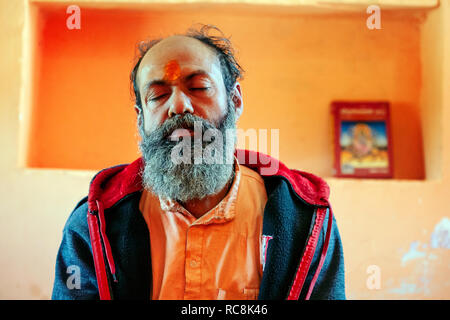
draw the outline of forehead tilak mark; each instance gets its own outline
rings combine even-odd
[[[181,73],[180,67],[178,62],[176,61],[178,60],[171,60],[169,61],[168,61],[164,68],[164,80],[168,81],[172,81],[176,80],[180,77]]]

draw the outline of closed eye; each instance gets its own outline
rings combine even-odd
[[[149,101],[157,101],[168,95],[169,94],[164,94],[160,95],[154,98],[149,99]]]

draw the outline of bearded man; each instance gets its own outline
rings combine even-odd
[[[57,259],[52,299],[249,299],[345,299],[343,255],[341,241],[328,199],[329,188],[323,180],[311,174],[289,169],[276,159],[250,151],[236,150],[236,122],[244,109],[240,83],[242,70],[234,57],[230,41],[223,36],[211,36],[210,32],[218,29],[212,26],[204,26],[199,30],[191,30],[183,35],[176,35],[141,44],[139,59],[130,75],[135,96],[142,157],[132,163],[102,170],[92,180],[88,196],[79,202],[67,221]]]

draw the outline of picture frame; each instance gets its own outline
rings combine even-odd
[[[359,178],[393,178],[393,154],[392,137],[390,123],[390,103],[386,101],[331,101],[331,111],[334,118],[334,176],[338,177]]]

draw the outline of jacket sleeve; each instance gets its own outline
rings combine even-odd
[[[63,237],[57,254],[55,272],[55,276],[52,296],[52,300],[99,299],[95,270],[93,259],[87,222],[87,206],[86,197],[78,203],[78,204],[69,217],[63,230]]]
[[[318,277],[311,295],[310,300],[346,300],[345,289],[345,283],[344,260],[342,243],[337,225],[333,215],[332,228],[327,253],[322,269]],[[309,285],[318,266],[325,238],[329,215],[328,214],[324,222],[315,254],[306,281],[306,288],[309,288]],[[302,296],[301,299],[306,296],[306,292],[302,292]]]

